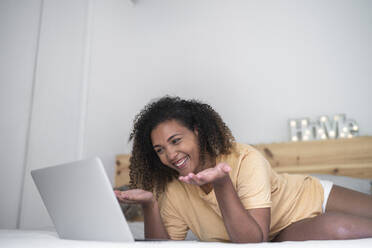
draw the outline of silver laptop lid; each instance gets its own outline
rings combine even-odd
[[[80,240],[111,241],[119,242],[134,241],[133,236],[126,221],[101,161],[98,157],[90,159],[78,161],[31,171],[31,174],[60,238]]]

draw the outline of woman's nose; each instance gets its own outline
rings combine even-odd
[[[172,162],[176,157],[177,153],[175,150],[176,149],[168,148],[166,152],[168,160]]]

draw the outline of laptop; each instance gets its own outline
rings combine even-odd
[[[128,225],[104,168],[100,159],[96,157],[90,159],[78,161],[35,170],[30,172],[60,238],[65,239],[99,241],[124,242],[134,242],[134,238]]]

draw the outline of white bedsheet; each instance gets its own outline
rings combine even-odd
[[[0,247],[3,248],[37,248],[45,247],[50,248],[93,248],[140,247],[158,247],[163,248],[167,247],[171,248],[192,247],[211,247],[215,248],[238,247],[255,247],[260,248],[264,247],[277,248],[281,247],[289,248],[293,247],[302,248],[334,248],[349,248],[372,247],[372,238],[366,239],[347,240],[337,241],[316,241],[294,242],[270,243],[248,244],[240,244],[222,243],[210,242],[188,241],[170,241],[160,242],[152,241],[129,243],[99,242],[87,241],[80,241],[59,239],[57,234],[52,231],[15,230],[0,230]]]

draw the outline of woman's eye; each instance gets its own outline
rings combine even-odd
[[[178,144],[179,143],[181,139],[180,138],[176,138],[172,140],[172,144]]]
[[[163,151],[163,149],[155,149],[155,151],[157,154],[161,154]]]

